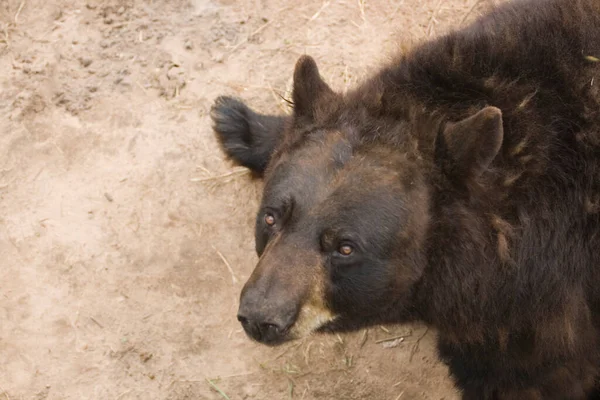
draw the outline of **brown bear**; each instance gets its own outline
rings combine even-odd
[[[304,55],[295,66],[291,116],[272,116],[256,113],[238,99],[218,97],[212,110],[214,129],[227,156],[264,177],[264,192],[256,223],[256,249],[261,259],[242,291],[238,319],[250,337],[269,346],[316,332],[350,331],[376,324],[421,321],[438,330],[440,354],[465,399],[582,399],[595,397],[600,373],[600,50],[600,0],[527,0],[504,4],[465,28],[420,45],[390,63],[346,95],[334,92],[321,78],[314,60]]]

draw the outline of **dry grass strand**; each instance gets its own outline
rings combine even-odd
[[[231,276],[232,282],[233,285],[237,284],[238,280],[230,264],[221,252],[213,246],[211,244],[211,246],[216,253],[223,262],[229,271]]]

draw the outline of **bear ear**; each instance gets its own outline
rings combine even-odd
[[[263,174],[276,147],[279,142],[288,120],[287,116],[267,115],[257,113],[240,100],[232,97],[220,96],[215,101],[211,109],[211,116],[213,123],[213,129],[226,155],[238,164],[246,167],[259,175]]]
[[[489,166],[500,150],[503,140],[503,127],[501,110],[495,107],[485,107],[477,113],[458,122],[447,124],[439,138],[437,148],[438,155],[444,159],[443,164],[447,173],[461,179],[475,178],[481,175]]]
[[[316,118],[320,107],[325,104],[328,100],[332,100],[337,96],[320,76],[317,65],[313,58],[307,55],[300,57],[296,64],[294,73],[292,98],[294,106],[294,114],[299,117],[304,117],[314,121]]]

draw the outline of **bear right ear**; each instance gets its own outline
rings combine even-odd
[[[292,97],[294,108],[294,114],[298,117],[303,117],[312,121],[316,120],[319,113],[319,109],[329,101],[334,100],[337,96],[323,80],[320,75],[317,65],[313,58],[305,54],[297,61],[294,72]]]
[[[479,177],[489,166],[497,155],[501,148],[504,134],[501,110],[495,107],[486,107],[473,115],[455,123],[448,123],[438,137],[438,142],[436,146],[436,157],[447,174],[462,180]]]

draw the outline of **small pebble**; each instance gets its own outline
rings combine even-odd
[[[183,69],[184,68],[182,68],[178,66],[172,66],[167,72],[167,78],[170,80],[174,80],[183,79],[183,77],[185,73]]]
[[[217,63],[222,63],[224,60],[224,54],[222,53],[216,53],[211,56],[212,61],[213,61]]]
[[[79,57],[79,61],[81,65],[85,68],[91,65],[93,61],[92,59],[84,57],[80,58]]]

